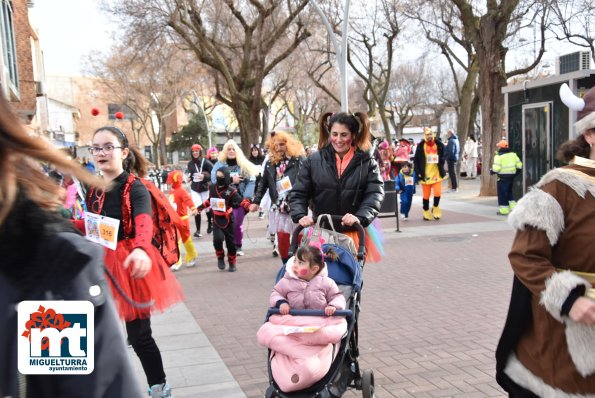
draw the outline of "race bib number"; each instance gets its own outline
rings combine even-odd
[[[290,180],[288,176],[285,177],[281,179],[282,180],[277,181],[276,186],[278,194],[280,195],[289,191],[292,189],[292,185]]]
[[[434,154],[430,155],[427,155],[427,163],[432,164],[438,164],[439,162],[439,156]]]
[[[410,186],[414,185],[414,178],[412,177],[405,177],[405,184],[406,186]]]
[[[224,212],[226,211],[226,207],[225,200],[220,198],[211,198],[210,201],[210,205],[212,209],[216,211]]]
[[[86,238],[91,241],[102,245],[110,249],[115,250],[117,246],[118,231],[120,220],[88,212],[85,212],[85,220]]]
[[[204,178],[204,175],[201,173],[195,172],[197,173],[193,173],[193,182],[202,182]]]

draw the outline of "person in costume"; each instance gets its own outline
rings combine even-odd
[[[272,136],[267,143],[269,159],[264,169],[262,178],[257,188],[250,211],[254,212],[258,210],[262,199],[268,190],[271,200],[271,205],[269,209],[268,223],[269,235],[277,234],[278,249],[282,262],[286,263],[289,257],[290,236],[296,226],[289,215],[289,199],[304,157],[304,152],[302,144],[286,132],[279,131]]]
[[[378,146],[380,157],[381,162],[380,165],[380,174],[384,181],[387,181],[391,179],[391,166],[393,158],[391,149],[389,144],[387,140],[383,140]]]
[[[172,186],[169,196],[170,203],[173,203],[177,213],[180,217],[182,221],[182,225],[179,229],[181,243],[183,244],[186,251],[184,261],[181,259],[175,264],[171,266],[171,271],[178,271],[184,262],[189,268],[197,265],[197,253],[191,237],[189,214],[195,215],[198,213],[190,195],[183,186],[184,176],[182,172],[178,170],[174,170],[168,174],[167,184]]]
[[[491,171],[492,174],[497,174],[498,178],[497,185],[498,203],[499,207],[497,215],[507,216],[513,208],[517,205],[513,195],[513,179],[522,172],[522,163],[517,154],[511,151],[506,140],[500,140],[497,145],[498,149]]]
[[[422,188],[423,202],[423,219],[428,221],[434,219],[438,220],[443,216],[439,206],[442,190],[442,182],[446,174],[444,167],[445,160],[444,155],[444,144],[436,139],[434,131],[430,128],[424,128],[424,138],[419,143],[416,148],[414,158],[414,169]],[[433,206],[431,210],[429,204],[433,192]]]
[[[121,318],[125,321],[129,341],[139,358],[144,369],[151,397],[171,397],[171,388],[167,383],[160,351],[152,335],[150,324],[150,316],[153,309],[162,311],[183,299],[182,289],[158,250],[152,243],[153,226],[151,200],[149,193],[143,184],[132,172],[141,177],[145,175],[148,162],[142,156],[137,148],[131,147],[125,134],[117,127],[105,126],[95,131],[90,151],[94,157],[95,163],[110,186],[106,190],[90,189],[87,196],[87,206],[90,212],[120,221],[117,232],[117,245],[115,251],[106,247],[104,258],[107,270],[113,279],[111,285]]]
[[[572,109],[578,111],[575,127],[578,137],[561,145],[557,154],[558,159],[570,165],[550,170],[518,203],[507,219],[516,232],[509,258],[514,274],[514,278],[508,314],[496,352],[497,382],[513,397],[595,397],[595,298],[593,286],[595,279],[595,246],[593,242],[593,228],[595,217],[595,88],[591,88],[582,99],[575,96],[564,83],[560,91],[563,102]]]
[[[464,169],[466,173],[465,179],[476,179],[477,175],[478,148],[478,144],[474,135],[470,134],[467,138],[464,147],[463,155],[464,165]]]
[[[219,152],[217,148],[216,147],[212,147],[207,150],[207,160],[208,160],[214,165],[218,160]]]
[[[213,165],[209,160],[203,157],[203,148],[198,144],[192,144],[191,151],[192,158],[188,163],[186,173],[190,175],[191,179],[191,183],[192,199],[196,207],[208,198],[208,188],[211,175],[210,175]],[[195,216],[196,231],[194,235],[196,237],[201,237],[201,226],[202,216],[198,212]],[[212,214],[208,209],[206,213],[208,225],[207,226],[207,234],[212,233]]]
[[[224,261],[225,253],[223,246],[224,241],[228,252],[229,272],[236,272],[236,258],[237,252],[234,235],[235,231],[234,225],[235,221],[235,214],[234,210],[240,208],[243,213],[247,212],[250,204],[249,199],[244,199],[232,182],[231,173],[227,167],[220,167],[213,173],[217,180],[209,187],[209,198],[201,205],[196,210],[201,211],[205,208],[210,206],[214,216],[213,245],[215,249],[218,262],[218,268],[223,271],[226,266]]]
[[[404,220],[408,220],[409,214],[411,208],[413,196],[415,193],[415,188],[416,178],[410,162],[405,161],[401,163],[401,169],[395,181],[396,192],[400,194],[400,217]]]
[[[59,215],[56,209],[62,206],[63,188],[50,177],[44,174],[42,163],[46,163],[90,186],[104,186],[103,180],[93,176],[79,164],[51,145],[48,141],[29,134],[16,115],[4,96],[0,96],[0,298],[2,327],[0,331],[0,397],[53,398],[60,396],[83,396],[91,398],[120,397],[144,397],[126,348],[125,339],[103,269],[103,250],[97,245],[85,239],[71,223]],[[18,370],[18,346],[32,328],[42,329],[54,320],[57,325],[57,314],[47,307],[31,315],[31,324],[18,324],[17,305],[25,301],[41,303],[49,298],[72,301],[79,300],[89,301],[93,304],[94,330],[93,339],[87,344],[94,347],[94,371],[87,375],[73,374],[52,375],[42,374],[20,374]]]
[[[293,220],[304,227],[312,226],[319,214],[342,215],[342,225],[337,226],[352,238],[357,248],[359,243],[356,231],[345,231],[344,227],[349,227],[359,222],[366,230],[366,261],[379,261],[382,253],[382,247],[379,239],[375,239],[377,230],[370,226],[378,214],[384,197],[384,184],[381,177],[378,164],[369,151],[371,144],[370,123],[367,114],[362,112],[352,113],[339,112],[323,114],[320,120],[318,151],[314,153],[304,161],[290,196],[290,214]],[[313,217],[308,215],[308,209],[311,204]]]
[[[252,199],[254,193],[256,177],[259,173],[260,168],[249,161],[243,153],[235,141],[229,140],[224,145],[217,162],[213,167],[211,179],[211,183],[216,183],[216,170],[222,167],[227,167],[230,173],[232,181],[232,185],[240,194],[243,198]],[[243,239],[245,210],[240,207],[233,209],[234,225],[234,237],[237,250],[237,255],[241,256],[245,255],[242,249]]]

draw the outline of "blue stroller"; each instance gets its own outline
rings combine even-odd
[[[335,281],[345,297],[347,305],[346,310],[335,312],[334,316],[345,316],[347,321],[347,332],[341,340],[339,348],[335,353],[330,369],[323,378],[307,389],[288,393],[281,390],[274,380],[271,365],[275,353],[269,349],[268,354],[268,363],[269,385],[265,394],[265,398],[309,398],[313,397],[328,398],[335,398],[342,397],[349,387],[361,390],[364,398],[374,398],[374,375],[371,369],[360,370],[358,359],[359,354],[358,341],[358,321],[360,308],[361,292],[363,284],[362,273],[364,262],[364,228],[358,224],[353,225],[358,232],[360,245],[356,252],[353,241],[345,235],[337,233],[333,224],[340,225],[342,216],[319,215],[314,232],[327,233],[331,239],[322,245],[322,250],[325,254],[331,247],[338,256],[337,262],[325,258],[328,275]],[[298,226],[292,234],[289,256],[293,255],[297,249],[299,235],[304,227]],[[290,310],[290,315],[325,316],[324,310]],[[278,308],[270,308],[267,313],[266,320],[272,315],[280,313]],[[276,281],[280,280],[286,271],[284,266],[277,273]],[[302,245],[310,243],[305,233],[302,239]]]

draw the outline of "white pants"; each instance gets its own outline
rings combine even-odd
[[[468,178],[469,177],[476,177],[477,175],[477,158],[475,157],[473,158],[468,158],[465,162],[465,170]]]

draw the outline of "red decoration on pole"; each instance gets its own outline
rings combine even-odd
[[[124,113],[119,111],[114,114],[115,118],[120,120],[124,118]]]
[[[92,116],[98,116],[100,113],[99,109],[95,107],[91,109],[91,112]]]

